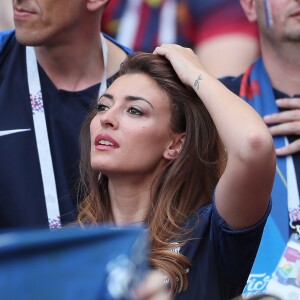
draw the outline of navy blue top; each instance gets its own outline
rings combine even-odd
[[[198,299],[205,300],[229,300],[236,296],[241,294],[246,283],[259,246],[265,223],[270,212],[271,208],[271,202],[265,215],[259,223],[250,228],[242,230],[234,230],[230,228],[220,216],[217,211],[214,203],[198,210],[197,215],[200,221],[196,225],[191,235],[194,239],[185,244],[179,251],[191,260],[193,266],[189,269],[188,276],[188,287],[187,291],[181,293],[176,296],[176,300]],[[196,217],[190,219],[190,226],[194,226]]]
[[[1,114],[0,121],[0,229],[27,227],[48,227],[48,220],[38,155],[30,101],[26,67],[25,48],[16,41],[14,32],[0,33],[0,110]],[[78,167],[79,155],[79,133],[81,125],[91,106],[95,105],[99,89],[99,83],[85,90],[77,92],[71,92],[57,89],[40,66],[39,72],[51,153],[56,181],[62,224],[74,221],[76,217],[76,183],[79,177]],[[8,130],[16,130],[19,129],[29,129],[31,130],[1,136],[1,132]],[[131,51],[127,48],[120,46],[127,53]],[[109,77],[108,84],[113,80]]]

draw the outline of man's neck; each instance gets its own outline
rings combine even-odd
[[[51,47],[43,46],[35,48],[37,59],[40,65],[57,88],[72,91],[76,91],[83,90],[101,81],[103,68],[102,48],[99,35],[98,39],[84,45],[77,45],[67,44],[60,46]]]
[[[300,43],[292,45],[288,45],[284,43],[276,46],[266,45],[262,44],[262,56],[267,72],[268,73],[273,87],[278,90],[283,92],[286,94],[291,96],[296,94],[300,94],[300,55],[299,57],[300,49]]]

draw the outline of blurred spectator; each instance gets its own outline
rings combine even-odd
[[[3,0],[2,1],[0,4],[0,31],[1,31],[14,28],[13,17],[12,5],[11,1]]]
[[[193,48],[207,67],[215,76],[232,75],[237,75],[243,72],[248,65],[258,56],[259,52],[257,26],[253,23],[248,22],[238,0],[212,0],[208,1],[190,0],[111,0],[104,14],[102,21],[103,31],[114,37],[123,44],[137,51],[139,50],[152,52],[156,46],[162,43],[177,43],[183,46]]]
[[[299,233],[300,217],[300,200],[299,196],[300,186],[300,55],[300,24],[299,20],[300,0],[239,0],[250,22],[257,22],[260,35],[261,58],[252,64],[243,75],[235,77],[228,77],[222,78],[222,82],[232,91],[248,102],[263,118],[273,136],[277,157],[277,169],[272,192],[272,210],[265,228],[259,251],[244,291],[247,296],[268,291],[268,283],[279,262],[290,239],[292,233]],[[294,299],[299,298],[296,294]]]
[[[78,139],[81,124],[90,108],[94,106],[99,94],[105,90],[119,69],[120,64],[131,50],[120,45],[107,36],[100,35],[100,26],[102,15],[108,0],[95,1],[91,0],[74,1],[56,0],[35,0],[29,1],[1,0],[15,5],[14,20],[16,30],[0,32],[0,204],[0,230],[41,227],[57,228],[76,220],[78,197],[75,187],[79,176],[78,171],[79,150]]]

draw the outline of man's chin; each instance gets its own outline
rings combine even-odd
[[[36,34],[32,33],[28,33],[28,31],[21,30],[16,27],[16,38],[19,43],[25,46],[40,46],[43,44],[40,37]]]

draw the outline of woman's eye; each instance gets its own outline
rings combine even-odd
[[[130,107],[128,110],[129,113],[133,115],[143,115],[144,114],[141,110],[134,107]]]
[[[97,104],[97,109],[100,113],[102,111],[106,111],[110,108],[109,107],[103,104]]]

